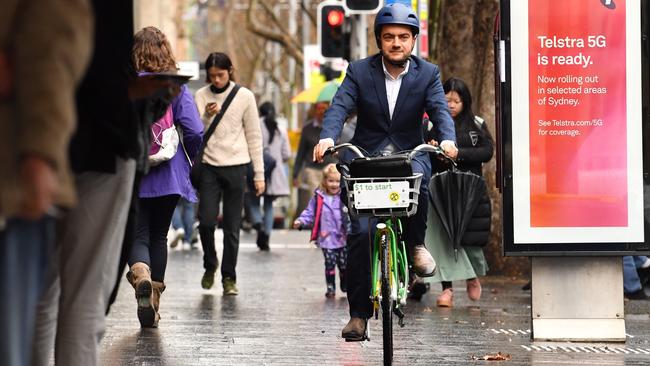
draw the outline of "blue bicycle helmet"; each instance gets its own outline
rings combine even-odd
[[[374,25],[374,30],[375,36],[379,45],[380,41],[379,40],[382,25],[405,25],[411,27],[414,36],[419,35],[420,26],[418,17],[411,7],[408,7],[401,3],[392,3],[381,8],[377,14]]]

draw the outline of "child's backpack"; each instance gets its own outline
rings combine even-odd
[[[322,214],[323,202],[323,197],[315,192],[316,208],[314,218],[314,222],[311,233],[310,241],[316,242],[318,238],[320,230],[320,222]],[[348,214],[348,208],[342,200],[340,205],[341,211],[342,225],[345,231],[349,233],[350,229],[350,220]]]
[[[175,126],[172,109],[170,104],[163,116],[157,121],[151,125],[151,145],[148,158],[150,166],[155,166],[160,164],[173,158],[177,152],[179,141],[179,136]]]

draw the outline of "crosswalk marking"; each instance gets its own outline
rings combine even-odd
[[[517,335],[528,335],[530,332],[530,330],[512,329],[502,329],[504,328],[499,329],[489,328],[488,331],[491,331],[496,334]]]
[[[627,348],[619,347],[612,347],[604,346],[600,347],[594,346],[564,346],[542,345],[534,345],[519,345],[528,352],[536,351],[541,352],[554,352],[563,351],[569,353],[585,353],[608,354],[632,354],[644,356],[645,355],[650,355],[650,348],[645,349],[638,347],[635,348],[631,347]]]

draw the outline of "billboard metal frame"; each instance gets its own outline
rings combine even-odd
[[[500,168],[501,174],[497,177],[503,194],[502,217],[503,241],[503,252],[505,256],[607,256],[650,254],[650,215],[648,211],[650,191],[645,194],[644,211],[644,232],[645,242],[571,243],[515,243],[514,236],[513,171],[512,140],[512,126],[511,45],[510,5],[512,1],[528,1],[526,0],[501,0],[499,16],[495,29],[495,71],[497,127],[497,138],[500,145],[497,164]],[[643,182],[644,190],[650,190],[650,7],[649,1],[641,1],[641,37],[642,109],[643,151]]]

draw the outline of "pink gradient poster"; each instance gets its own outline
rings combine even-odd
[[[601,1],[567,0],[561,2],[544,0],[528,0],[529,122],[530,174],[530,227],[628,227],[628,188],[626,80],[626,2],[618,0],[615,7],[602,6]]]

